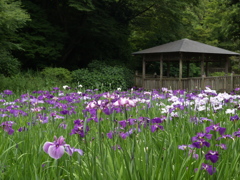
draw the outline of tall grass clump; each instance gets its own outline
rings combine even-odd
[[[71,77],[71,72],[63,68],[46,68],[41,71],[31,71],[31,70],[24,72],[19,72],[10,76],[6,76],[2,74],[0,74],[0,82],[1,86],[0,87],[0,91],[2,91],[6,89],[9,89],[15,92],[22,92],[42,90],[49,90],[56,86],[62,86],[62,84],[78,84],[76,83],[71,83],[72,78]]]
[[[133,89],[126,91],[115,90],[106,92],[101,92],[97,90],[85,89],[80,85],[76,88],[58,86],[48,90],[28,91],[23,93],[11,91],[7,89],[0,92],[0,139],[1,143],[0,150],[0,179],[139,179],[172,179],[176,180],[185,179],[238,179],[239,173],[239,152],[240,148],[239,109],[240,96],[237,95],[238,89],[231,93],[219,93],[208,88],[198,92],[187,92],[183,90],[169,90],[165,88],[159,90],[145,91],[141,89]]]

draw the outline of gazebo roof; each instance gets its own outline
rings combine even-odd
[[[136,52],[132,53],[134,55],[153,54],[166,53],[181,52],[192,53],[217,54],[234,56],[236,55],[240,55],[239,53],[234,52],[220,48],[212,46],[202,43],[188,39],[184,38],[186,39],[183,39],[172,42],[158,46],[150,48]]]

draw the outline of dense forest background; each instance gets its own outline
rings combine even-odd
[[[127,0],[20,0],[0,0],[0,74],[7,76],[18,70],[25,71],[30,69],[40,71],[47,67],[61,67],[73,71],[78,69],[87,67],[94,59],[102,62],[122,64],[131,69],[137,69],[139,65],[137,58],[132,56],[130,53],[143,49],[163,44],[172,41],[187,38],[219,47],[234,51],[239,53],[240,47],[240,0]]]

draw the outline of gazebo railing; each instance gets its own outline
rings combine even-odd
[[[150,90],[153,89],[159,89],[163,87],[174,90],[179,89],[185,89],[191,91],[197,89],[205,89],[206,86],[218,91],[230,91],[238,87],[240,87],[240,75],[235,75],[231,74],[230,76],[207,77],[202,77],[182,78],[183,79],[175,78],[170,78],[164,77],[160,80],[159,76],[149,75],[145,75],[145,78],[142,77],[142,75],[135,75],[135,86],[140,87],[144,87],[142,88]]]

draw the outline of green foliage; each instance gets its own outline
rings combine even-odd
[[[237,57],[232,57],[231,60],[232,70],[233,70],[235,74],[240,74],[240,57],[239,56]]]
[[[191,1],[185,0],[181,1],[175,0],[170,1],[166,0],[158,0],[153,2],[151,1],[142,1],[142,6],[135,5],[137,9],[138,8],[141,13],[132,20],[130,25],[131,31],[130,41],[134,49],[137,50],[143,49],[163,44],[172,41],[184,38],[189,34],[189,29],[191,29],[192,24],[189,22],[193,22],[194,17],[193,13],[187,12],[188,8],[198,5],[198,1]],[[139,1],[134,2],[137,4]]]
[[[30,71],[18,73],[10,77],[7,77],[1,74],[0,75],[0,82],[1,86],[0,87],[0,91],[2,91],[8,89],[9,89],[15,92],[21,92],[19,93],[26,92],[30,92],[40,90],[52,90],[53,87],[63,87],[61,86],[68,84],[69,86],[73,85],[68,82],[52,77],[51,79],[50,77],[48,78],[44,77],[40,72],[36,72],[29,70]]]
[[[16,41],[16,37],[17,31],[18,30],[24,26],[26,22],[30,20],[30,18],[27,12],[22,8],[21,3],[20,1],[8,0],[1,0],[0,3],[0,74],[2,74],[6,76],[10,76],[13,75],[19,71],[20,65],[19,61],[15,58],[12,55],[12,50],[17,49],[21,49],[21,45],[20,43]]]
[[[225,4],[226,4],[226,8],[224,12],[224,16],[222,26],[222,30],[225,35],[226,39],[231,42],[231,49],[238,49],[239,51],[240,45],[240,38],[239,40],[240,34],[240,19],[239,21],[240,13],[240,1],[230,1],[224,0]]]
[[[5,76],[12,76],[19,72],[20,70],[20,62],[15,58],[8,52],[0,49],[0,74],[4,75]]]
[[[58,68],[46,67],[48,68],[44,68],[41,72],[41,73],[46,79],[51,80],[56,80],[62,82],[70,82],[72,80],[71,73],[70,71],[64,68]]]
[[[79,11],[85,11],[89,12],[87,11],[92,11],[94,8],[94,4],[93,6],[92,0],[86,0],[82,1],[74,0],[69,0],[69,6],[75,8]]]
[[[23,9],[22,8],[21,3],[20,1],[8,0],[1,0],[0,3],[0,49],[4,49],[7,51],[14,48],[19,48],[18,44],[16,43],[15,42],[15,36],[18,29],[23,27],[24,26],[26,22],[30,20],[29,14]]]
[[[63,32],[61,27],[50,22],[45,10],[40,6],[31,1],[25,0],[22,3],[31,15],[31,21],[26,23],[28,25],[21,29],[16,37],[17,41],[21,42],[24,53],[21,51],[14,51],[14,54],[21,59],[22,65],[24,69],[31,69],[29,68],[35,69],[42,68],[50,66],[54,66],[60,62],[58,59],[61,55],[61,50],[63,49],[65,38],[66,40],[66,34]]]
[[[225,76],[226,74],[225,72],[213,72],[215,73],[210,73],[210,76]],[[230,75],[232,74],[230,73],[227,74],[229,76]]]
[[[77,82],[87,88],[93,89],[97,88],[105,91],[112,90],[119,88],[125,89],[130,88],[133,84],[133,75],[131,71],[127,68],[123,66],[111,66],[106,64],[106,63],[99,61],[94,61],[88,65],[88,68],[83,69],[79,69],[72,72],[73,82]]]
[[[239,36],[240,30],[239,23],[240,7],[239,9],[240,3],[238,2],[232,3],[231,1],[225,0],[220,1],[218,0],[205,0],[201,1],[199,7],[190,7],[189,11],[194,13],[195,17],[193,21],[191,22],[192,26],[192,30],[189,31],[188,36],[191,39],[219,47],[227,49],[234,51],[238,50],[240,46]]]

